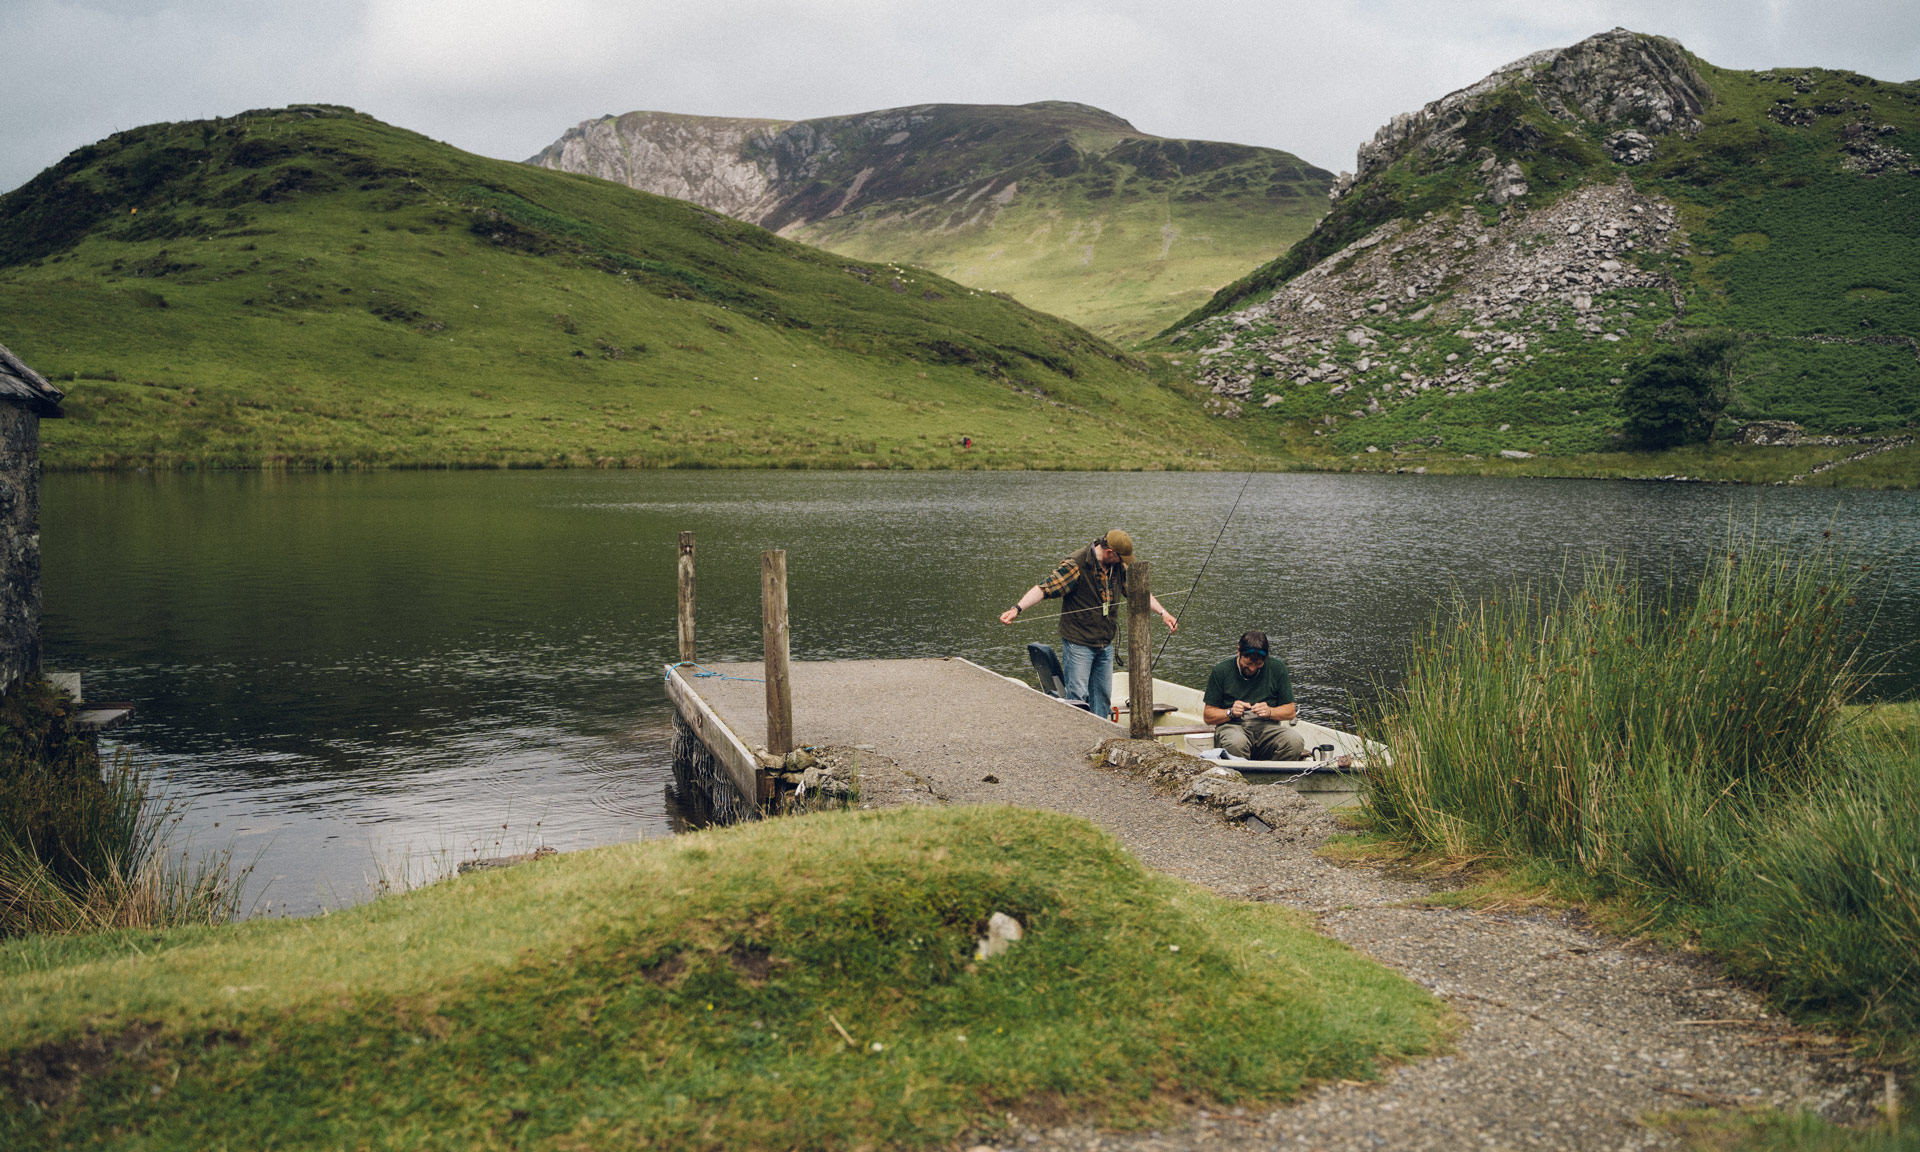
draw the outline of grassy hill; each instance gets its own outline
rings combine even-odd
[[[1216,288],[1300,239],[1324,212],[1331,175],[1277,149],[1155,137],[1102,110],[1064,101],[1015,106],[938,104],[795,122],[726,119],[639,112],[582,123],[529,162],[693,200],[829,250],[864,259],[916,265],[977,288],[1001,291],[1118,341],[1139,340],[1203,303]]]
[[[1450,1027],[1442,1006],[1414,983],[1320,934],[1284,907],[1228,900],[1147,870],[1090,823],[1030,810],[986,806],[796,817],[585,852],[456,879],[319,918],[8,941],[0,949],[0,1139],[9,1149],[74,1148],[953,1148],[1005,1134],[1010,1120],[1142,1128],[1189,1105],[1289,1100],[1314,1083],[1374,1076],[1383,1065],[1436,1047]],[[1004,956],[976,961],[975,936],[995,911],[1020,919],[1026,935]]]
[[[1214,405],[1332,456],[1450,467],[1469,456],[1530,452],[1525,469],[1608,475],[1658,471],[1779,480],[1852,453],[1886,447],[1920,421],[1920,86],[1819,69],[1746,72],[1716,68],[1670,41],[1619,31],[1530,58],[1397,121],[1362,149],[1359,174],[1308,238],[1222,291],[1174,330],[1175,358],[1215,395]],[[1617,388],[1634,366],[1677,335],[1712,328],[1740,333],[1745,347],[1722,435],[1749,421],[1796,421],[1808,435],[1851,442],[1789,448],[1691,449],[1676,457],[1621,452]],[[1920,479],[1920,451],[1904,446],[1824,474],[1817,482],[1912,483]]]
[[[67,418],[44,426],[48,466],[608,466],[1102,467],[1120,457],[1149,467],[1205,462],[1181,444],[1213,444],[1193,403],[1108,344],[1065,322],[933,275],[833,256],[697,207],[593,179],[476,157],[343,108],[308,106],[131,130],[80,150],[0,200],[0,339],[68,391]]]

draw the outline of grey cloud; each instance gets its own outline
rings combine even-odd
[[[1920,6],[1888,0],[1783,1],[1751,5],[1641,0],[1610,2],[1339,0],[1330,3],[1163,0],[979,0],[967,6],[918,0],[748,0],[691,5],[659,0],[361,0],[332,4],[215,0],[0,0],[0,42],[11,46],[9,82],[0,100],[0,189],[14,187],[69,151],[120,128],[302,101],[339,102],[479,153],[519,160],[583,118],[638,109],[793,119],[933,101],[1011,103],[1060,98],[1101,105],[1147,131],[1283,147],[1331,170],[1351,167],[1354,147],[1387,118],[1472,81],[1505,61],[1618,25],[1674,36],[1710,61],[1730,67],[1817,65],[1852,68],[1889,80],[1920,78]]]

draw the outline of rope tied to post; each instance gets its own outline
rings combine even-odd
[[[680,661],[669,666],[668,676],[674,670],[682,668],[690,668],[698,670],[691,674],[693,678],[715,678],[743,682],[764,683],[763,679],[732,676],[713,670],[704,669],[699,663],[691,661]]]

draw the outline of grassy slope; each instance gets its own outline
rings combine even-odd
[[[1205,431],[1190,402],[1079,328],[924,273],[895,274],[801,246],[697,208],[593,180],[472,156],[342,109],[298,109],[134,130],[85,149],[0,201],[0,331],[11,348],[68,389],[67,420],[45,426],[45,458],[51,467],[154,465],[481,465],[1101,467],[1122,454],[1147,466],[1181,466]]]
[[[1920,356],[1912,345],[1859,342],[1920,337],[1920,179],[1900,172],[1869,178],[1842,169],[1842,132],[1861,112],[1818,113],[1811,126],[1785,126],[1764,114],[1779,99],[1813,110],[1850,100],[1872,105],[1871,121],[1897,128],[1880,142],[1920,154],[1920,84],[1886,84],[1850,73],[1807,70],[1808,93],[1771,74],[1725,70],[1697,63],[1718,97],[1695,138],[1663,137],[1653,164],[1621,170],[1596,146],[1604,133],[1588,126],[1572,137],[1536,103],[1519,102],[1518,115],[1564,145],[1519,155],[1537,203],[1586,182],[1630,175],[1639,187],[1677,202],[1693,243],[1691,253],[1657,260],[1685,289],[1688,326],[1732,328],[1752,336],[1742,384],[1728,413],[1730,421],[1787,418],[1818,432],[1889,433],[1920,424]],[[1596,293],[1626,338],[1605,347],[1583,339],[1569,326],[1534,341],[1535,362],[1516,367],[1503,390],[1456,398],[1424,395],[1376,415],[1345,422],[1352,398],[1290,397],[1284,412],[1252,413],[1248,420],[1276,424],[1279,442],[1304,455],[1315,451],[1312,429],[1327,414],[1343,421],[1341,431],[1321,447],[1322,459],[1379,466],[1364,450],[1442,434],[1446,451],[1410,448],[1393,466],[1566,475],[1640,476],[1670,473],[1746,481],[1781,481],[1857,449],[1688,449],[1659,455],[1612,450],[1614,379],[1658,345],[1659,320],[1672,312],[1656,292]],[[1249,304],[1387,220],[1466,211],[1478,184],[1462,164],[1426,168],[1406,159],[1345,197],[1314,233],[1284,256],[1224,290],[1183,324]],[[1368,323],[1412,347],[1393,366],[1429,373],[1450,353],[1471,354],[1472,347],[1452,334],[1459,322],[1410,320],[1422,302]],[[1910,486],[1920,482],[1920,452],[1905,448],[1823,473],[1808,483]],[[1529,449],[1547,458],[1511,465],[1461,459],[1505,448]],[[1349,346],[1335,357],[1350,362],[1363,352]]]
[[[1277,149],[1153,137],[1102,110],[1063,101],[1022,105],[929,105],[801,122],[814,149],[801,167],[779,150],[756,157],[779,173],[779,203],[761,223],[790,237],[861,259],[917,265],[979,289],[999,291],[1121,342],[1144,338],[1204,302],[1215,289],[1304,236],[1326,209],[1331,175]],[[691,120],[720,129],[788,128],[782,123],[645,114],[619,118],[623,130],[642,134]],[[557,163],[557,148],[549,148],[533,162]]]
[[[1309,930],[1287,910],[1227,901],[1144,869],[1108,837],[1079,820],[1001,807],[809,816],[583,853],[446,883],[318,919],[152,934],[21,940],[0,947],[1,1129],[8,1147],[537,1146],[795,1147],[936,1145],[1000,1127],[1008,1110],[1135,1126],[1186,1100],[1283,1100],[1311,1080],[1358,1076],[1434,1044],[1441,1010],[1420,988]],[[1021,918],[1029,934],[1005,958],[972,962],[976,923],[998,909]],[[44,1070],[50,1057],[83,1068],[78,1085]]]
[[[1324,214],[1329,176],[1286,154],[1270,150],[1135,137],[1122,141],[1090,139],[1083,133],[1076,140],[1081,153],[1067,161],[1013,163],[993,183],[1002,191],[1013,180],[1019,187],[1008,204],[948,199],[949,193],[897,200],[799,227],[786,234],[855,257],[915,264],[976,287],[1009,293],[1026,304],[1065,317],[1117,342],[1143,340],[1201,303],[1251,263],[1288,249]]]

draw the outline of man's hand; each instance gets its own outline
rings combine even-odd
[[[999,618],[1002,625],[1009,625],[1013,623],[1020,614],[1020,610],[1017,606],[1009,609],[1001,614]]]
[[[1256,718],[1265,719],[1272,719],[1271,711],[1268,705],[1263,702],[1252,704],[1250,710]]]
[[[1177,619],[1169,612],[1162,610],[1161,617],[1170,634],[1177,631],[1178,625]]]
[[[1232,703],[1230,710],[1230,715],[1236,720],[1242,717],[1250,708],[1248,702],[1237,700]]]

